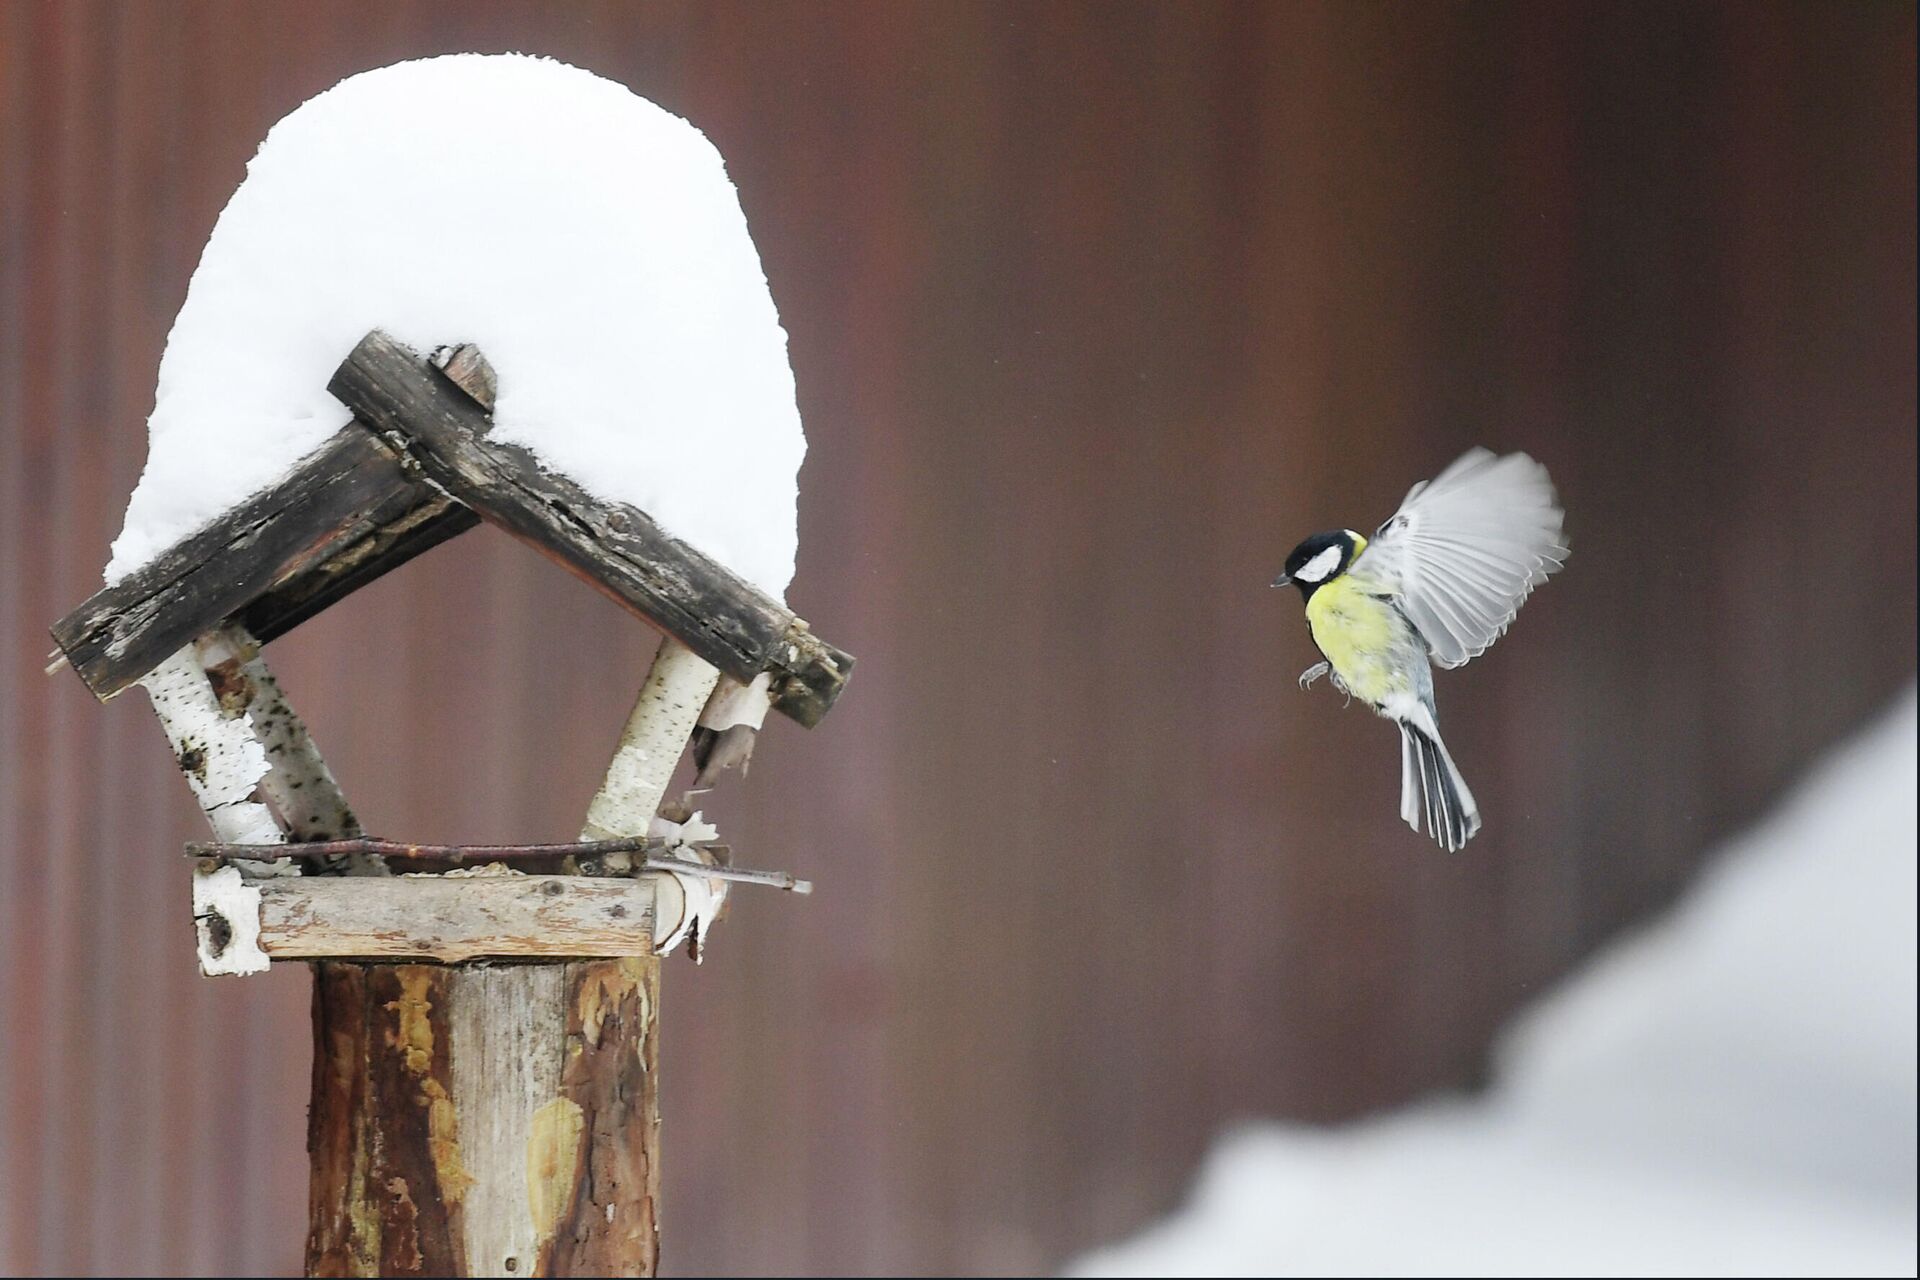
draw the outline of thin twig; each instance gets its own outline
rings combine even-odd
[[[186,850],[188,857],[234,857],[259,860],[273,860],[291,857],[364,854],[402,861],[413,860],[507,862],[567,857],[588,858],[619,853],[643,853],[665,849],[668,843],[661,837],[637,837],[603,841],[520,845],[438,845],[401,842],[369,837],[338,840],[255,846],[208,842],[189,843]]]
[[[812,882],[781,872],[752,870],[665,856],[669,843],[658,836],[562,844],[507,846],[469,845],[422,845],[368,838],[273,845],[257,845],[194,841],[186,846],[187,857],[265,861],[347,855],[379,856],[390,863],[449,863],[460,866],[494,863],[553,863],[569,858],[592,862],[617,854],[640,854],[634,865],[637,870],[667,871],[720,880],[773,887],[803,895],[812,893]],[[725,844],[706,842],[691,846],[721,857],[730,849]]]
[[[741,883],[768,886],[804,895],[810,894],[814,888],[811,881],[797,878],[787,873],[751,870],[743,868],[712,866],[694,861],[663,857],[645,857],[641,864],[644,869],[670,871]]]

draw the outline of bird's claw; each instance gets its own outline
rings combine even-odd
[[[1330,663],[1323,661],[1313,665],[1303,672],[1299,678],[1299,687],[1303,690],[1307,690],[1319,678],[1330,673]]]

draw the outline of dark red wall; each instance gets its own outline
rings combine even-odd
[[[1007,1271],[1040,1267],[1168,1207],[1211,1133],[1248,1113],[1334,1119],[1476,1078],[1490,1031],[1602,938],[1669,898],[1781,780],[1911,676],[1915,659],[1915,31],[1912,5],[1005,5],[52,4],[0,2],[0,736],[0,1270],[220,1272],[295,1269],[304,1214],[305,973],[210,983],[194,976],[180,843],[200,828],[139,693],[101,709],[71,675],[42,676],[47,624],[91,592],[140,465],[158,355],[209,227],[270,123],[346,73],[458,48],[547,52],[623,81],[702,125],[729,159],[789,330],[810,438],[795,607],[862,659],[852,690],[822,730],[770,729],[751,780],[712,799],[743,860],[817,878],[810,901],[743,893],[705,968],[668,968],[665,1255],[675,1271]],[[643,627],[505,538],[482,530],[376,586],[273,647],[273,661],[372,828],[418,839],[565,838],[576,826],[653,642]],[[1439,686],[1449,738],[1488,815],[1485,834],[1452,859],[1399,826],[1393,734],[1331,694],[1293,688],[1311,655],[1295,599],[1264,586],[1301,533],[1383,519],[1408,486],[1474,442],[1535,452],[1564,489],[1575,556],[1497,649]]]

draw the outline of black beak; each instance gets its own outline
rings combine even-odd
[[[1283,573],[1272,582],[1271,586],[1276,588],[1290,585],[1292,580],[1289,575]]]

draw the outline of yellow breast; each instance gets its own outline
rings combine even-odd
[[[1314,641],[1352,695],[1378,705],[1393,693],[1407,691],[1411,686],[1410,676],[1395,660],[1404,624],[1391,605],[1366,593],[1342,576],[1318,588],[1306,603],[1306,613]]]

